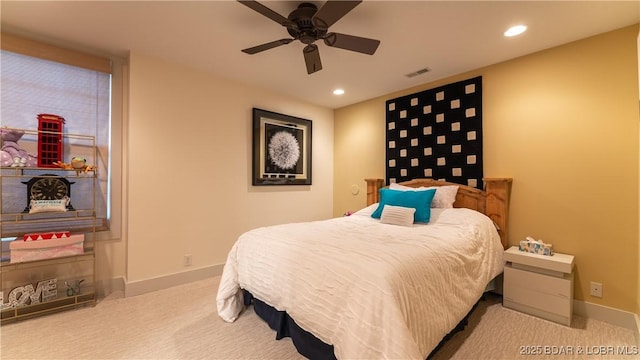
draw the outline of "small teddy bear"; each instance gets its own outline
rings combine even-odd
[[[26,166],[28,161],[29,155],[26,150],[20,147],[17,142],[21,139],[24,134],[24,131],[12,129],[0,128],[0,135],[3,144],[1,150],[5,152],[10,156],[12,160],[11,167],[22,167]]]

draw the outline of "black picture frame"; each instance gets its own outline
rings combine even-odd
[[[256,186],[269,185],[312,185],[312,121],[310,120],[256,108],[253,108],[253,128],[252,185]]]

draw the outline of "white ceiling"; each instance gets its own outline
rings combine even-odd
[[[330,31],[382,40],[374,56],[329,47],[318,41],[323,69],[311,75],[307,75],[302,52],[303,44],[296,42],[253,55],[242,54],[241,49],[289,37],[284,27],[235,1],[2,1],[0,5],[2,30],[102,53],[126,57],[129,51],[137,51],[213,72],[220,76],[267,89],[330,108],[337,108],[562,44],[640,22],[640,1],[365,1],[332,26]],[[287,1],[263,1],[264,5],[286,17],[301,2]],[[506,38],[502,34],[510,25],[525,23],[529,31],[517,38]],[[404,75],[426,67],[430,69],[428,73],[411,78]],[[337,97],[330,92],[337,87],[345,88],[346,94]],[[321,7],[324,1],[309,1]]]

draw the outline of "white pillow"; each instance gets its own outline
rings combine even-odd
[[[62,199],[56,200],[30,200],[29,214],[33,214],[45,212],[67,212],[67,205],[70,199],[67,196]]]
[[[388,224],[404,226],[413,226],[414,220],[414,214],[416,210],[415,208],[401,207],[402,206],[385,205],[382,211],[380,219],[381,223]]]
[[[391,183],[388,188],[393,190],[408,191],[421,191],[435,188],[436,192],[431,204],[431,208],[453,208],[453,203],[455,202],[457,193],[459,186],[455,185],[440,186],[434,187],[424,187],[414,188],[402,185],[395,183]]]
[[[453,185],[448,185],[446,186],[442,186],[436,187],[436,193],[432,202],[432,207],[437,208],[452,208],[455,201],[459,186]],[[434,187],[430,187],[426,189],[433,188]]]

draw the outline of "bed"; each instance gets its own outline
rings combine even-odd
[[[314,222],[284,224],[254,229],[241,235],[231,249],[224,267],[216,299],[219,317],[228,322],[234,322],[250,302],[255,310],[277,333],[277,338],[290,336],[299,353],[309,358],[425,359],[438,345],[468,314],[492,281],[503,269],[502,252],[507,245],[508,213],[511,179],[485,179],[485,190],[429,179],[418,179],[383,188],[383,179],[367,179],[367,206],[350,216]],[[428,199],[429,222],[406,223],[408,209],[414,217],[422,210],[425,195]],[[439,197],[440,207],[433,207],[437,196],[453,188],[457,190],[442,203]],[[404,206],[404,198],[413,201],[418,197],[420,204],[415,207]],[[377,211],[380,218],[372,218]]]

